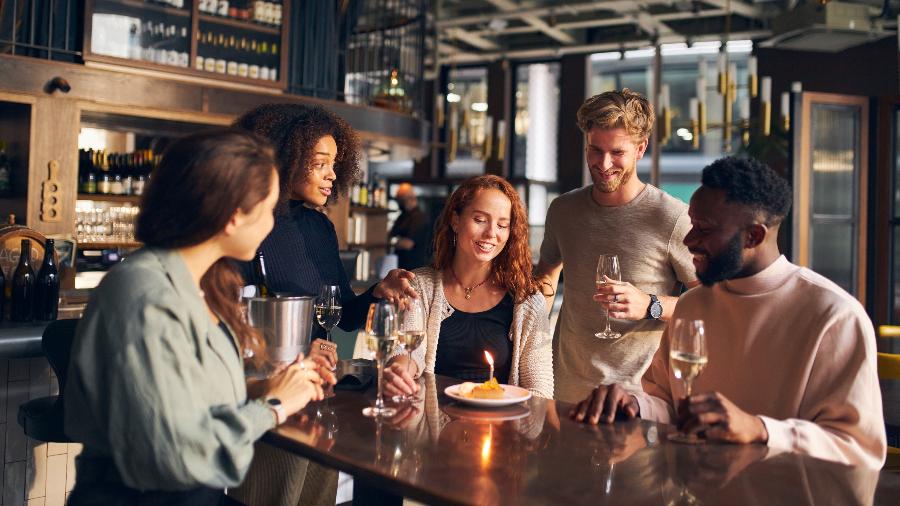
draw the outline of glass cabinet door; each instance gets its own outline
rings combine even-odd
[[[794,134],[799,138],[794,174],[795,199],[794,210],[794,259],[798,264],[807,266],[830,279],[864,302],[865,295],[866,269],[867,134],[868,100],[864,97],[854,97],[814,93],[804,93],[801,97],[800,117]]]

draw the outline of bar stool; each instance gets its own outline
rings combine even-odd
[[[18,422],[23,428],[26,435],[36,440],[47,442],[73,442],[64,434],[64,393],[68,367],[78,319],[52,321],[45,329],[42,335],[42,347],[50,365],[57,377],[59,386],[59,394],[31,400],[19,406],[17,418]]]

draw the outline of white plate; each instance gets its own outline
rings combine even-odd
[[[459,384],[445,388],[444,393],[448,396],[457,401],[471,405],[488,407],[497,406],[505,406],[525,401],[531,398],[531,392],[521,387],[503,384],[499,385],[504,389],[504,397],[500,399],[469,398],[458,394],[458,390]]]

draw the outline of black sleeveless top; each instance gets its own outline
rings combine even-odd
[[[442,322],[439,336],[435,369],[436,374],[444,375],[467,381],[481,382],[488,379],[489,369],[483,351],[488,351],[493,356],[495,369],[494,375],[500,383],[508,383],[512,357],[512,343],[509,337],[513,318],[514,304],[511,295],[507,294],[496,306],[483,312],[467,313],[454,308],[454,312]]]

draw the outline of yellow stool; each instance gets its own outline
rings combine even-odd
[[[878,375],[880,379],[887,380],[900,380],[900,354],[878,353],[877,359],[878,367]],[[900,448],[888,446],[887,458],[884,469],[895,471],[900,471]],[[884,328],[889,326],[882,326],[878,328],[880,334]]]

